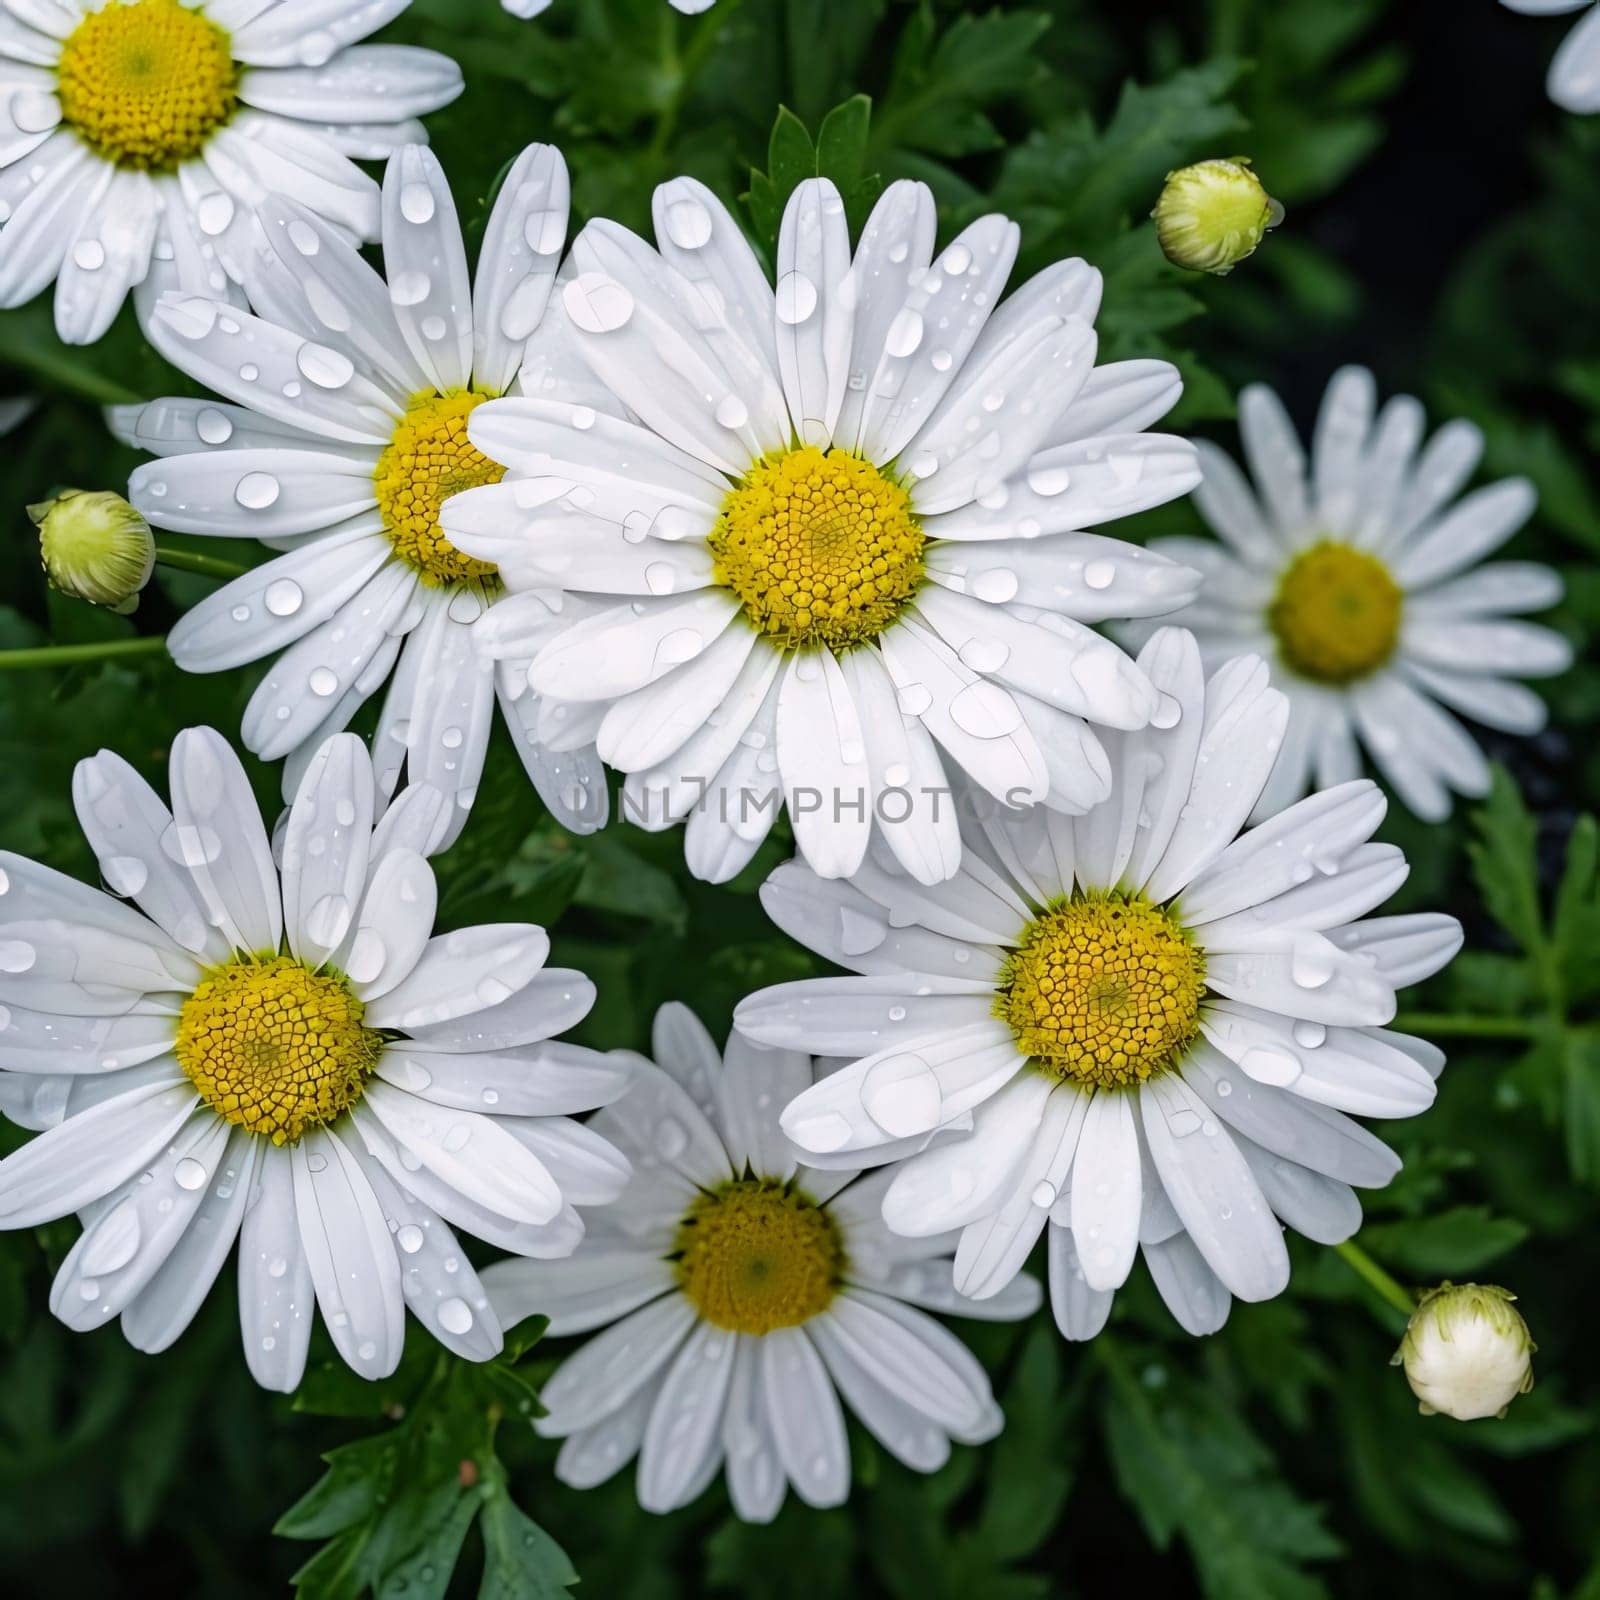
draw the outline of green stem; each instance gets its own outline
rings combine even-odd
[[[723,0],[697,23],[687,48],[679,55],[677,48],[678,16],[669,10],[663,20],[663,71],[677,80],[671,100],[660,115],[649,149],[657,164],[661,163],[676,132],[685,104],[729,17],[737,10],[742,0]]]
[[[236,578],[250,571],[248,567],[197,552],[157,544],[155,548],[155,558],[158,564],[171,568],[225,580]]]
[[[66,645],[54,645],[0,651],[0,671],[41,667],[67,666],[94,661],[161,654],[166,650],[165,636],[153,635],[125,639]]]
[[[1416,1309],[1417,1299],[1354,1242],[1349,1240],[1335,1246],[1336,1251],[1351,1269],[1391,1306],[1409,1318]]]
[[[1461,1013],[1419,1013],[1398,1014],[1392,1025],[1397,1030],[1426,1037],[1437,1035],[1469,1037],[1532,1039],[1539,1034],[1541,1026],[1536,1019],[1492,1017]]]

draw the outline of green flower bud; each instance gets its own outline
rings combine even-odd
[[[1269,196],[1245,157],[1204,161],[1169,173],[1153,214],[1159,243],[1169,261],[1186,270],[1223,275],[1255,251],[1267,231],[1282,222],[1283,207]]]
[[[132,612],[155,564],[155,547],[149,524],[125,499],[111,491],[66,490],[51,500],[26,508],[39,530],[41,558],[50,583],[59,591],[121,613]]]
[[[1392,1363],[1402,1365],[1423,1415],[1440,1412],[1462,1421],[1504,1415],[1510,1401],[1533,1386],[1532,1355],[1536,1348],[1524,1320],[1512,1303],[1516,1297],[1504,1288],[1471,1284],[1453,1285],[1447,1281],[1423,1295]]]

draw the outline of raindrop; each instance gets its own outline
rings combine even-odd
[[[868,1114],[884,1131],[895,1137],[909,1137],[929,1131],[938,1124],[943,1097],[937,1077],[927,1061],[913,1052],[887,1057],[870,1068],[863,1079],[861,1091],[862,1103]]]
[[[992,604],[1004,604],[1014,599],[1019,591],[1019,579],[1017,574],[1009,568],[997,567],[988,569],[975,575],[969,585],[971,594],[976,598]]]
[[[185,1190],[194,1191],[204,1187],[208,1177],[208,1170],[204,1165],[190,1157],[183,1157],[175,1166],[173,1176],[176,1183]]]
[[[73,249],[73,260],[76,266],[85,271],[97,271],[105,264],[106,253],[103,245],[99,240],[88,238],[78,240]]]
[[[389,284],[389,294],[392,305],[406,307],[413,306],[426,301],[431,289],[431,279],[427,273],[420,271],[403,271],[395,274]]]
[[[309,687],[314,694],[320,697],[327,697],[333,695],[339,687],[338,677],[331,669],[322,666],[313,669],[308,678]]]
[[[603,334],[617,331],[626,326],[634,313],[634,301],[630,292],[621,284],[603,274],[585,273],[568,283],[563,292],[563,304],[572,323],[583,333]]]
[[[473,1313],[464,1301],[454,1296],[442,1301],[438,1309],[438,1319],[441,1326],[448,1332],[458,1336],[465,1335],[473,1325]]]
[[[0,972],[19,974],[29,971],[35,965],[36,955],[34,947],[25,941],[17,940],[0,940]]]
[[[776,310],[779,321],[791,326],[805,322],[817,308],[818,294],[816,286],[806,275],[792,270],[781,278],[776,287]]]
[[[665,1159],[672,1161],[682,1155],[688,1144],[688,1135],[682,1124],[674,1118],[666,1117],[658,1123],[655,1130],[654,1141],[656,1148]]]
[[[885,337],[885,351],[893,357],[909,357],[918,349],[924,336],[924,323],[921,314],[914,308],[906,306],[899,311],[892,322]]]
[[[299,610],[304,600],[304,593],[299,584],[289,579],[279,579],[269,584],[264,595],[264,602],[268,611],[275,616],[284,617],[292,615]]]
[[[1318,1048],[1326,1041],[1327,1029],[1325,1025],[1317,1022],[1297,1021],[1293,1025],[1292,1031],[1296,1043],[1306,1048]]]
[[[1083,580],[1090,589],[1101,590],[1106,589],[1114,582],[1116,575],[1115,564],[1108,560],[1096,560],[1088,563],[1083,570]]]
[[[1070,476],[1066,468],[1034,465],[1028,469],[1027,480],[1029,488],[1037,495],[1047,498],[1056,496],[1066,491],[1070,484]]]
[[[1293,1083],[1302,1073],[1301,1061],[1289,1051],[1271,1047],[1256,1046],[1244,1051],[1238,1065],[1252,1078],[1267,1085],[1283,1087]]]
[[[335,390],[343,387],[353,379],[355,370],[352,361],[340,352],[308,340],[296,353],[296,367],[306,379],[321,388]]]
[[[709,211],[699,200],[691,198],[675,201],[668,206],[665,218],[665,231],[673,243],[684,249],[699,249],[709,242],[713,228],[713,220]]]
[[[1058,1197],[1058,1192],[1055,1186],[1048,1181],[1042,1180],[1034,1187],[1031,1196],[1033,1204],[1041,1209],[1047,1210],[1054,1205]]]
[[[235,499],[240,506],[247,509],[260,510],[270,507],[278,500],[281,491],[279,481],[272,475],[260,472],[250,472],[241,477],[235,489]]]
[[[435,215],[435,200],[431,190],[425,182],[412,181],[401,184],[400,205],[402,214],[407,221],[417,225],[427,224]]]
[[[196,432],[201,441],[210,445],[220,445],[226,443],[231,437],[234,431],[233,424],[226,414],[216,408],[205,408],[198,414],[196,425]]]
[[[135,896],[142,890],[148,880],[148,867],[144,861],[136,857],[123,855],[106,858],[101,863],[102,874],[109,888],[116,894],[126,897]]]
[[[716,421],[723,427],[735,431],[745,426],[749,419],[749,413],[746,405],[737,395],[729,394],[720,401],[715,410]]]
[[[420,1250],[424,1243],[424,1235],[421,1228],[413,1224],[406,1224],[399,1228],[396,1235],[396,1240],[401,1250],[408,1254],[414,1254]]]

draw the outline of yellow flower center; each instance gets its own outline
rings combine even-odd
[[[1302,552],[1287,569],[1267,614],[1285,664],[1305,678],[1341,685],[1366,676],[1388,660],[1398,640],[1404,595],[1385,566],[1371,555],[1344,544],[1326,540]]]
[[[117,0],[87,15],[64,42],[59,60],[57,91],[63,119],[99,155],[118,166],[165,172],[199,155],[215,131],[229,121],[236,108],[240,71],[232,56],[229,35],[207,17],[173,0]]]
[[[707,543],[715,558],[715,579],[740,599],[750,624],[781,648],[826,647],[842,651],[879,636],[912,597],[922,581],[924,536],[905,490],[859,456],[837,449],[825,453],[810,446],[762,458],[729,494]]]
[[[467,418],[488,395],[459,389],[442,394],[427,392],[412,399],[378,461],[374,476],[376,498],[396,555],[417,571],[426,585],[443,588],[462,581],[493,579],[498,572],[494,565],[463,554],[446,538],[440,526],[439,511],[444,501],[457,493],[501,481],[505,469],[480,453],[467,437]]]
[[[1168,912],[1136,896],[1095,890],[1048,909],[1031,924],[1005,966],[994,1013],[1011,1028],[1020,1049],[1050,1078],[1096,1088],[1126,1088],[1173,1067],[1196,1033],[1204,982],[1204,959]]]
[[[228,1122],[271,1138],[275,1145],[297,1142],[307,1131],[330,1123],[358,1101],[383,1049],[383,1037],[363,1025],[364,1006],[340,976],[314,972],[289,957],[240,958],[213,969],[185,1003],[180,1014],[175,1050],[177,1060],[209,1106]]]
[[[844,1251],[837,1226],[825,1211],[804,1195],[770,1179],[730,1181],[697,1197],[679,1227],[674,1246],[679,1283],[703,1319],[724,1330],[757,1335],[804,1323],[825,1310],[837,1292],[844,1269]]]

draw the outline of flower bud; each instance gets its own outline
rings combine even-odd
[[[1515,1296],[1503,1288],[1471,1284],[1455,1285],[1447,1282],[1423,1295],[1393,1361],[1404,1366],[1406,1376],[1424,1415],[1440,1412],[1462,1421],[1503,1415],[1511,1400],[1533,1387],[1531,1355],[1536,1348],[1523,1318],[1513,1305]]]
[[[1246,158],[1207,160],[1170,173],[1153,213],[1160,247],[1171,263],[1186,270],[1223,275],[1255,251],[1267,231],[1282,222],[1283,207],[1268,195]]]
[[[131,612],[154,567],[155,546],[148,522],[123,498],[111,491],[65,490],[54,499],[28,507],[28,514],[39,530],[41,557],[50,583],[59,591],[121,613]]]

